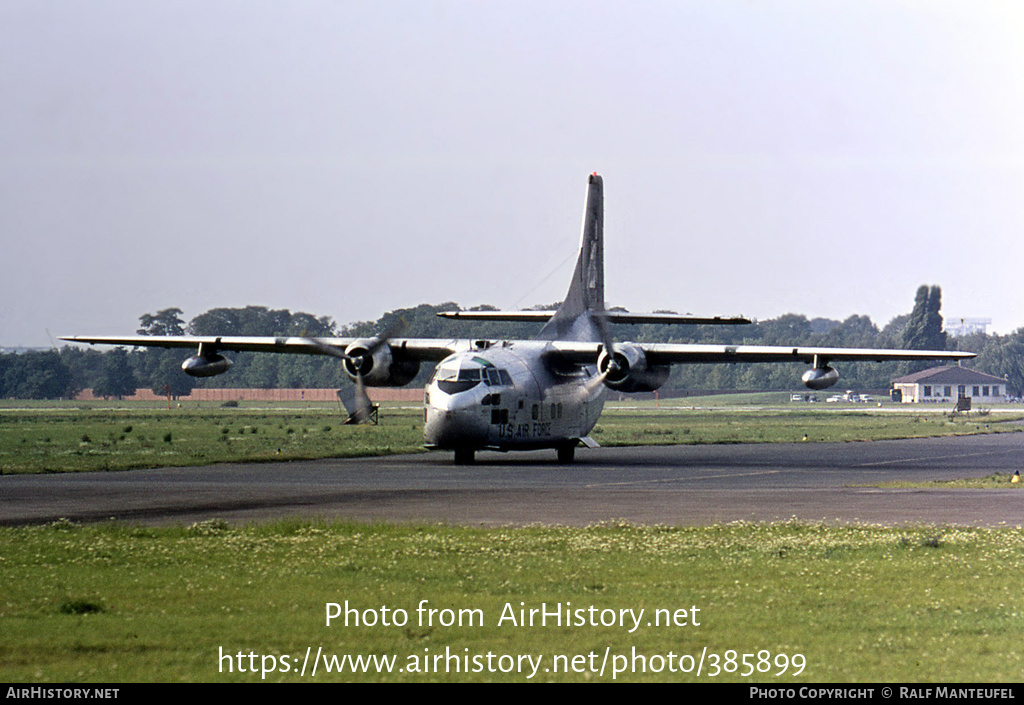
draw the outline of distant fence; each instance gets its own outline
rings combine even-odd
[[[338,401],[337,389],[237,389],[225,388],[215,389],[195,388],[189,395],[177,397],[177,401],[268,401],[272,402],[311,401]],[[424,388],[415,388],[367,388],[367,393],[373,402],[423,402]],[[122,397],[126,400],[155,401],[166,399],[166,396],[154,394],[151,389],[138,389],[134,395]],[[79,400],[99,400],[90,389],[85,389],[75,397]]]
[[[338,401],[337,389],[269,389],[195,388],[190,395],[178,397],[176,401],[263,401],[276,402],[309,401]],[[609,393],[608,400],[636,400],[675,399],[695,396],[739,394],[765,390],[663,390],[656,392],[625,394]],[[367,392],[373,402],[422,402],[424,397],[423,387],[403,388],[382,388],[368,387]],[[154,394],[150,389],[139,389],[135,394],[123,398],[127,400],[152,401],[163,400],[166,396]],[[85,389],[74,398],[81,400],[96,400],[100,398],[93,395],[91,389]],[[889,390],[883,390],[877,394],[887,395]]]

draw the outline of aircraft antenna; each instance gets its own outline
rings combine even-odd
[[[547,274],[543,278],[527,291],[513,304],[512,309],[519,309],[523,300],[530,295],[545,283],[556,273],[560,271],[568,261],[578,254],[576,251],[573,251],[559,263]]]

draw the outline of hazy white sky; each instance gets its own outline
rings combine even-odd
[[[427,302],[524,307],[563,298],[578,242],[587,174],[598,170],[605,178],[607,303],[639,311],[657,309],[770,318],[789,312],[840,319],[866,313],[879,325],[910,309],[919,284],[941,285],[946,317],[992,317],[997,333],[1024,327],[1024,4],[1013,1],[784,1],[548,2],[176,0],[172,2],[4,0],[0,13],[0,345],[48,345],[47,335],[134,333],[140,315],[176,305],[190,318],[213,307],[259,305],[333,316],[339,323],[375,319],[387,310]]]

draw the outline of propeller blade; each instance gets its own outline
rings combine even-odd
[[[598,374],[589,379],[581,385],[579,393],[579,400],[587,400],[601,388],[610,374],[618,369],[614,354],[614,342],[610,333],[609,322],[604,307],[592,311],[592,318],[598,330],[602,343],[608,355],[608,363],[604,370],[599,370]]]
[[[348,424],[356,424],[372,420],[373,405],[366,393],[364,385],[358,380],[353,386],[345,387],[338,391],[338,396],[348,413],[348,419],[344,422]]]
[[[584,400],[588,399],[598,391],[603,385],[608,376],[609,370],[597,374],[582,384],[580,388],[579,399]]]
[[[354,371],[355,381],[353,395],[346,395],[346,409],[349,413],[348,423],[364,423],[372,418],[373,405],[367,393],[361,370],[366,357],[371,356],[393,337],[404,331],[408,326],[404,318],[397,316],[390,321],[383,332],[371,340],[365,347],[365,351],[358,355],[350,355],[339,347],[331,345],[317,338],[305,338],[304,340],[325,354],[336,357],[350,364],[350,372]]]
[[[335,346],[330,345],[316,338],[303,338],[304,341],[312,345],[322,352],[328,355],[334,356],[346,361],[353,361],[352,356],[347,355],[343,350]]]
[[[355,411],[349,416],[357,423],[363,423],[370,420],[373,407],[372,403],[366,391],[361,374],[357,374],[355,384]]]
[[[408,325],[403,317],[398,316],[388,323],[384,331],[373,339],[367,349],[371,355],[389,340],[405,331]]]
[[[606,369],[602,371],[601,379],[602,383],[609,373],[618,370],[618,365],[616,362],[614,352],[615,352],[614,341],[611,335],[608,318],[603,307],[592,311],[592,317],[598,329],[601,339],[602,344],[608,356],[608,361]]]

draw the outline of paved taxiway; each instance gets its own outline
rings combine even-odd
[[[146,523],[188,523],[214,518],[243,522],[295,516],[364,520],[417,520],[477,524],[553,523],[579,525],[620,518],[639,523],[702,524],[740,520],[767,521],[795,517],[803,520],[881,523],[921,522],[996,526],[1024,524],[1024,490],[891,490],[859,486],[894,480],[929,480],[984,476],[994,472],[1012,473],[1024,464],[1024,432],[980,436],[832,444],[814,443],[581,449],[573,466],[557,465],[551,452],[516,454],[480,453],[474,466],[453,466],[448,453],[378,458],[228,465],[118,472],[0,477],[0,524],[40,523],[64,517],[81,522],[114,518]]]

